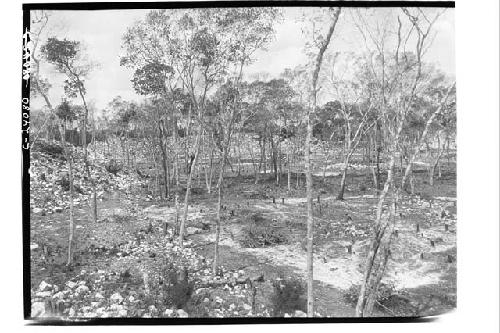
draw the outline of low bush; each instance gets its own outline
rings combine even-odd
[[[185,307],[191,298],[194,286],[194,282],[189,280],[188,272],[186,268],[178,268],[170,264],[165,267],[163,271],[162,284],[159,285],[163,293],[164,301],[167,306],[172,306],[181,309]]]
[[[288,235],[280,229],[274,227],[265,223],[252,221],[249,225],[243,228],[243,236],[239,243],[244,247],[251,248],[264,247],[276,245],[281,244],[285,244],[289,242]]]
[[[273,282],[273,292],[271,295],[272,312],[275,317],[284,315],[286,313],[292,313],[297,310],[305,312],[307,302],[304,296],[306,288],[303,282],[298,279],[278,279]]]
[[[200,318],[204,318],[209,317],[209,310],[207,307],[207,303],[204,302],[205,298],[210,299],[210,292],[206,291],[199,294],[193,295],[186,304],[185,307],[186,312],[189,314],[189,317]]]
[[[123,166],[119,164],[116,160],[112,159],[110,161],[105,167],[108,172],[113,174],[115,175],[124,168],[123,167]]]
[[[383,311],[393,308],[393,305],[398,302],[398,299],[403,298],[404,294],[402,291],[396,289],[392,284],[381,283],[379,287],[377,292],[377,296],[375,306]],[[351,285],[351,287],[345,292],[343,296],[346,301],[352,305],[356,306],[358,299],[360,291],[360,285]]]
[[[34,149],[35,151],[39,151],[56,158],[62,158],[64,152],[63,147],[59,144],[55,142],[43,141],[41,140],[34,145]]]

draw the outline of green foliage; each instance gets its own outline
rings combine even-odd
[[[286,313],[293,313],[295,310],[306,311],[306,300],[304,296],[306,288],[301,280],[297,279],[283,280],[285,279],[278,279],[273,282],[273,292],[271,295],[270,300],[272,305],[273,315],[275,317],[284,315]]]

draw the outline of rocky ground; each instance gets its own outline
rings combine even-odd
[[[288,193],[283,187],[275,188],[265,175],[259,185],[254,184],[253,178],[245,175],[228,179],[223,214],[223,225],[221,239],[221,269],[214,275],[211,270],[214,237],[215,197],[200,187],[195,190],[189,210],[187,236],[182,250],[172,234],[175,212],[174,203],[162,201],[145,193],[146,181],[135,172],[123,170],[114,175],[96,158],[93,174],[98,183],[99,205],[99,220],[95,224],[89,217],[88,195],[90,191],[78,151],[75,160],[75,183],[78,187],[75,202],[76,245],[74,265],[66,266],[68,229],[68,194],[61,181],[67,171],[62,156],[34,150],[32,154],[30,173],[31,205],[31,289],[33,317],[79,318],[102,317],[190,317],[303,316],[303,294],[294,308],[277,311],[273,292],[291,281],[305,279],[305,201],[303,188]],[[432,195],[407,196],[403,199],[397,224],[398,234],[391,250],[392,255],[375,315],[386,316],[404,316],[438,314],[454,308],[456,303],[456,226],[455,185],[453,177],[444,177],[432,190],[422,182],[420,187]],[[345,201],[334,200],[338,177],[329,176],[323,184],[319,176],[317,180],[320,202],[315,201],[315,294],[317,316],[345,317],[354,315],[354,301],[361,278],[373,220],[375,198],[369,185],[359,188],[366,177],[351,177]]]

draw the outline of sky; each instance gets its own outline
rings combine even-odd
[[[120,66],[119,62],[121,53],[121,38],[127,28],[145,16],[148,10],[103,10],[101,11],[55,11],[50,18],[47,36],[56,36],[81,41],[85,47],[89,58],[98,65],[92,72],[86,81],[87,97],[98,109],[105,108],[114,97],[119,96],[128,100],[139,100],[143,98],[135,93],[131,85],[132,70]],[[268,73],[271,78],[279,75],[286,68],[293,68],[308,61],[304,49],[307,39],[302,30],[305,23],[299,19],[304,12],[302,8],[283,8],[284,16],[282,21],[275,23],[276,32],[275,39],[268,45],[267,50],[260,50],[255,53],[255,61],[244,70],[247,78],[259,73]],[[435,25],[436,36],[426,55],[425,61],[432,63],[449,75],[455,76],[455,43],[454,10],[449,8],[438,20]],[[359,52],[363,49],[362,39],[352,20],[352,13],[346,8],[342,13],[330,46],[338,51]],[[62,86],[63,76],[56,73],[49,64],[41,68],[42,74],[49,79],[53,86],[50,92],[50,97],[54,104],[58,103],[64,95]],[[383,9],[373,9],[374,18],[379,19],[388,14]],[[43,106],[42,99],[34,99],[31,104],[34,109]]]

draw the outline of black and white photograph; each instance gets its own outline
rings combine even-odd
[[[457,266],[463,249],[458,246],[457,160],[463,140],[457,140],[457,99],[455,2],[412,2],[360,5],[353,1],[274,5],[270,2],[201,3],[137,3],[122,7],[103,2],[85,9],[85,4],[23,4],[22,67],[22,110],[24,291],[24,315],[26,320],[69,323],[90,320],[150,320],[165,324],[206,322],[249,323],[273,319],[281,323],[341,318],[361,321],[380,318],[390,321],[446,316],[457,309]]]

